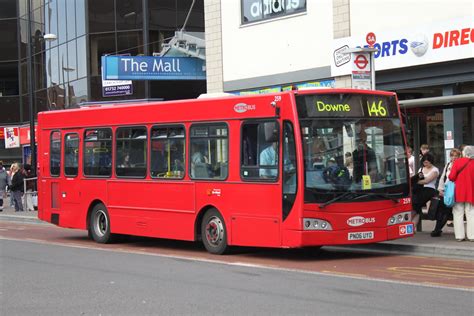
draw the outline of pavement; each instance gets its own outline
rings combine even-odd
[[[330,248],[358,251],[363,251],[394,254],[411,255],[438,257],[443,257],[457,259],[465,259],[474,260],[474,242],[467,241],[459,242],[455,240],[453,227],[444,227],[442,236],[438,237],[431,237],[430,234],[434,227],[436,221],[422,220],[422,231],[419,231],[412,237],[377,243],[357,245],[332,247]],[[6,206],[0,214],[0,221],[18,221],[30,223],[44,223],[37,218],[37,211],[15,212],[12,207]],[[5,199],[4,202],[9,201]]]

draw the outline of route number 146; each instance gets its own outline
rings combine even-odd
[[[380,100],[377,104],[374,100],[371,105],[368,101],[367,104],[367,109],[370,117],[371,116],[375,116],[379,117],[380,116],[384,117],[387,116],[387,112],[386,108],[382,105],[383,100]]]

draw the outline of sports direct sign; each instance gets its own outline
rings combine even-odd
[[[408,29],[397,31],[382,31],[378,32],[368,29],[366,34],[333,40],[333,56],[331,64],[331,76],[337,76],[351,74],[354,62],[351,58],[351,54],[344,54],[346,49],[358,47],[369,47],[369,41],[377,51],[375,55],[375,71],[399,68],[469,58],[474,58],[474,19],[466,17]]]

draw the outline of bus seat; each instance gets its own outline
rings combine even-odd
[[[227,178],[228,172],[228,164],[227,162],[223,162],[222,164],[221,162],[220,169],[220,176],[219,178],[223,179]]]
[[[197,178],[209,178],[210,176],[208,167],[206,163],[195,163],[194,166],[194,177]]]

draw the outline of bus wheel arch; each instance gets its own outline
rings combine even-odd
[[[217,208],[211,206],[207,208],[199,214],[199,218],[202,214],[201,220],[199,221],[200,231],[200,236],[203,243],[207,251],[213,254],[224,254],[228,249],[228,232],[226,223],[224,218]]]
[[[91,203],[89,208],[87,218],[87,222],[88,236],[95,241],[99,243],[109,243],[113,242],[113,235],[110,228],[110,217],[107,209],[104,203],[100,200],[96,200]]]

